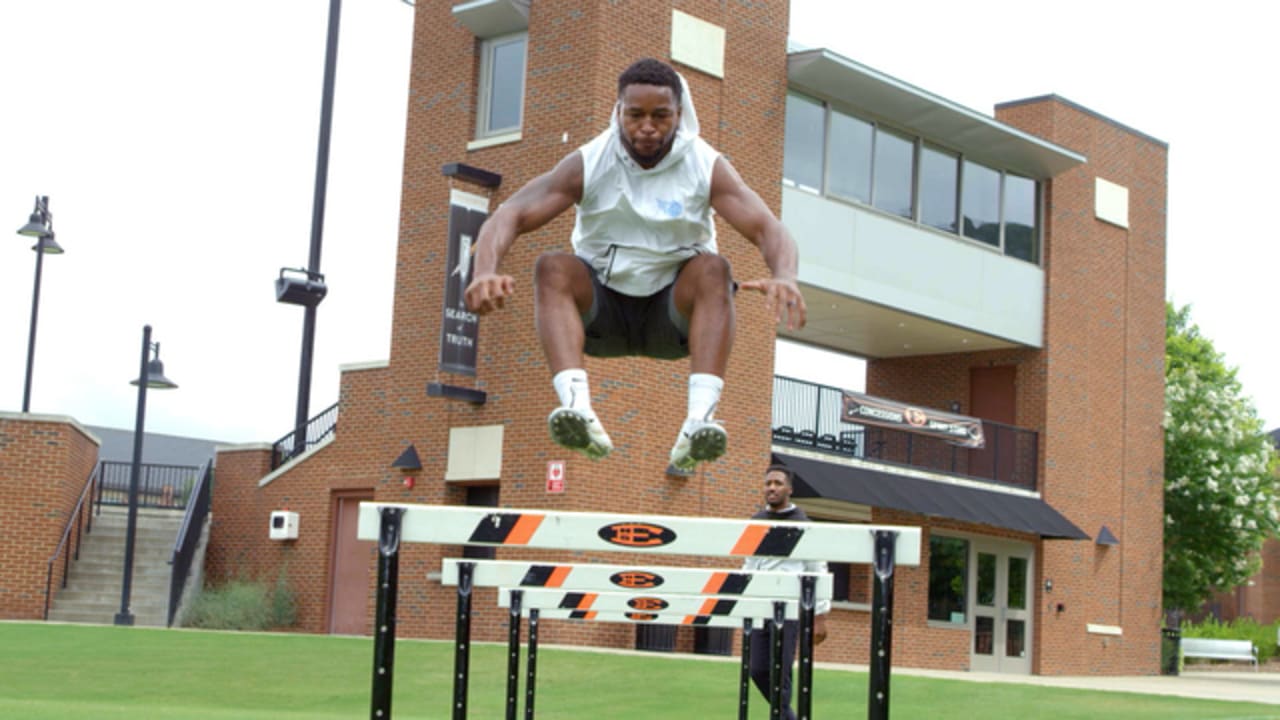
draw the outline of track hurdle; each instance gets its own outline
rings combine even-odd
[[[657,617],[644,611],[631,614],[587,612],[584,599],[589,594],[593,601],[600,591],[613,598],[615,610],[625,605],[627,609],[669,607],[671,602],[662,598],[674,596],[676,602],[686,603],[698,596],[698,606],[685,608],[693,615],[667,620],[663,623],[737,627],[736,620],[721,621],[718,615],[743,616],[743,609],[750,606],[759,618],[771,618],[774,599],[799,604],[804,595],[806,583],[813,583],[815,600],[831,600],[832,582],[830,574],[727,570],[706,568],[530,562],[518,561],[443,559],[441,581],[443,585],[458,585],[465,576],[473,586],[512,587],[499,597],[511,606],[522,602],[526,590],[535,595],[528,606],[535,611],[542,607],[545,619],[582,619],[641,623]],[[811,693],[812,655],[802,653],[798,690],[798,705],[804,718]],[[749,690],[749,642],[744,646],[740,717],[745,720]],[[508,719],[514,720],[515,689],[510,685],[518,675],[518,667],[509,664]],[[518,626],[512,626],[508,635],[512,663],[518,656]],[[813,621],[792,604],[791,619],[800,618],[802,633]],[[528,672],[526,706],[531,705],[536,678],[535,672]],[[454,643],[458,652],[470,642],[460,627]],[[577,609],[577,615],[558,610],[570,604]],[[719,594],[713,606],[706,602],[708,594]],[[750,640],[750,624],[744,624],[745,639]],[[530,614],[531,637],[537,618]],[[748,606],[739,606],[738,599],[747,598]],[[531,641],[530,653],[536,655],[536,643]],[[526,720],[532,720],[532,710],[526,710]],[[455,667],[466,666],[455,657]],[[518,624],[518,618],[513,613],[511,621]],[[529,666],[536,669],[536,656]],[[559,590],[560,596],[547,594]]]
[[[511,510],[455,506],[417,505],[361,502],[357,537],[378,542],[379,559],[371,719],[390,718],[394,663],[395,597],[398,591],[398,558],[401,541],[607,552],[629,552],[728,557],[783,557],[841,562],[871,562],[875,564],[872,617],[871,679],[868,716],[874,720],[887,720],[889,701],[889,652],[892,622],[892,581],[895,565],[919,565],[921,529],[910,527],[824,523],[778,523],[765,520],[736,520],[674,516]],[[454,718],[465,718],[465,702],[460,709],[455,703]],[[811,633],[802,634],[801,643],[812,642]]]

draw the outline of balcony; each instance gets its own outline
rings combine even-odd
[[[772,437],[775,446],[798,448],[879,464],[940,473],[1022,490],[1038,491],[1038,432],[983,420],[985,447],[980,449],[962,448],[941,439],[896,429],[841,422],[842,389],[775,375],[773,388]]]

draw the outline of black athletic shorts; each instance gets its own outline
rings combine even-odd
[[[582,318],[585,331],[584,353],[596,357],[613,357],[638,355],[660,359],[678,359],[688,356],[689,321],[678,312],[674,303],[674,282],[650,296],[638,297],[622,294],[603,285],[595,272],[585,260],[578,258],[585,266],[592,280],[593,288],[592,306]]]

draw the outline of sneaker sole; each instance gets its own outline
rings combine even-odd
[[[722,429],[715,427],[701,428],[690,436],[690,445],[689,458],[695,462],[701,462],[714,461],[723,455],[727,449],[727,434]]]
[[[556,412],[549,419],[549,428],[551,437],[553,441],[565,448],[581,452],[594,459],[599,459],[609,454],[609,450],[593,442],[588,431],[586,422],[579,416],[573,413],[560,413]]]

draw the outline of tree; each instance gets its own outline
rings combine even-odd
[[[1235,368],[1228,367],[1213,345],[1190,320],[1190,306],[1179,309],[1166,305],[1165,514],[1163,603],[1166,609],[1195,610],[1215,592],[1228,590],[1242,584],[1259,569],[1261,544],[1280,529],[1280,509],[1276,499],[1275,452],[1250,399],[1242,396]]]

